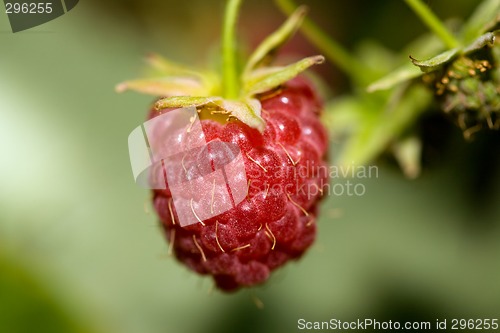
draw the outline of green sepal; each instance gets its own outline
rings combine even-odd
[[[232,100],[222,99],[215,102],[220,108],[229,112],[230,114],[249,126],[257,129],[261,132],[263,132],[265,128],[265,122],[261,116],[261,103],[257,99],[251,98],[245,98],[241,100]]]
[[[304,6],[299,6],[294,12],[283,24],[280,28],[266,38],[256,49],[250,56],[243,73],[244,76],[248,75],[253,70],[259,66],[269,62],[276,51],[279,48],[288,41],[299,28],[307,12],[307,8]]]
[[[419,67],[424,72],[431,72],[440,68],[444,65],[448,63],[455,58],[458,54],[467,54],[478,50],[482,48],[487,46],[492,47],[495,41],[496,31],[492,32],[488,32],[480,36],[467,46],[463,48],[457,48],[451,49],[440,54],[427,60],[420,61],[410,56],[411,61],[414,65]]]
[[[277,31],[263,41],[249,59],[244,72],[239,78],[234,78],[233,67],[234,38],[233,32],[237,11],[240,4],[240,0],[230,0],[226,20],[224,34],[225,45],[224,60],[228,70],[224,71],[224,82],[212,71],[200,71],[170,61],[157,54],[151,54],[145,59],[154,71],[154,77],[143,79],[126,81],[116,86],[116,91],[134,90],[143,93],[163,97],[154,105],[157,110],[168,108],[195,107],[201,108],[207,104],[211,104],[227,115],[235,117],[244,123],[262,132],[266,126],[261,114],[261,104],[255,96],[275,89],[293,78],[314,64],[318,64],[324,62],[324,57],[320,56],[308,57],[286,67],[261,67],[266,61],[271,60],[278,48],[282,46],[294,33],[298,28],[306,13],[306,7],[299,7]],[[239,89],[239,84],[232,85],[236,80],[242,83],[243,89]],[[224,93],[224,97],[218,96]]]
[[[265,92],[275,88],[284,83],[290,80],[308,68],[316,64],[320,64],[324,62],[324,57],[319,55],[303,59],[293,64],[274,70],[269,74],[261,75],[250,75],[248,79],[244,83],[244,95],[253,95]]]
[[[188,76],[197,77],[201,79],[203,76],[200,70],[194,69],[184,65],[173,62],[165,58],[158,54],[154,53],[151,53],[146,56],[145,60],[151,67],[155,69],[162,74],[166,76]]]
[[[123,92],[127,90],[131,90],[142,93],[157,96],[193,95],[197,96],[209,94],[209,90],[199,81],[195,79],[187,77],[162,77],[160,78],[144,79],[132,80],[123,82],[117,85],[115,89],[118,92]]]
[[[155,103],[155,109],[159,110],[167,108],[195,107],[198,107],[212,103],[215,104],[221,101],[222,97],[215,96],[211,97],[203,97],[181,96],[172,96],[174,97],[169,97],[161,99]]]
[[[264,131],[265,123],[261,116],[261,104],[257,99],[251,98],[243,98],[240,100],[228,100],[218,96],[212,97],[173,96],[161,99],[155,103],[155,109],[159,110],[167,108],[196,107],[202,107],[209,104],[216,106],[222,110],[235,117],[239,120],[251,127],[255,128],[262,132]]]
[[[177,63],[172,62],[159,55],[153,53],[146,56],[146,61],[154,71],[150,77],[142,79],[131,80],[120,83],[114,88],[118,92],[123,92],[127,90],[132,90],[141,93],[157,96],[180,96],[187,95],[202,96],[213,95],[219,88],[219,83],[214,74],[208,71],[202,72]]]

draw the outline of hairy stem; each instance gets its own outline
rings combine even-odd
[[[428,27],[432,31],[437,35],[448,48],[454,48],[458,47],[460,43],[458,41],[449,31],[435,14],[431,10],[429,7],[420,0],[404,0],[408,5],[416,14]]]
[[[223,87],[224,97],[230,99],[234,99],[238,97],[240,85],[236,59],[237,52],[236,51],[236,44],[235,37],[236,23],[239,9],[241,4],[241,0],[227,0],[224,16],[223,29],[222,49],[223,65]]]

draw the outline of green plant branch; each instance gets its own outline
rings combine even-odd
[[[224,97],[231,99],[236,99],[239,94],[239,87],[240,85],[236,59],[237,54],[235,37],[236,23],[239,9],[241,5],[241,0],[227,0],[224,16],[223,27],[222,51],[223,65],[223,87]]]
[[[407,4],[415,13],[428,27],[432,31],[438,36],[447,47],[451,49],[459,46],[460,44],[457,40],[444,25],[438,17],[433,13],[429,7],[420,0],[404,0]]]
[[[328,59],[334,63],[352,79],[364,85],[368,85],[375,78],[371,75],[372,71],[354,57],[338,43],[321,30],[319,27],[310,20],[306,18],[302,25],[301,29],[304,34],[325,56]],[[274,0],[278,6],[286,15],[290,15],[294,10],[297,7],[293,0]]]

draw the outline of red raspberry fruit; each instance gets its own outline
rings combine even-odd
[[[247,197],[234,208],[200,223],[183,227],[176,223],[176,212],[169,190],[154,190],[154,205],[160,217],[167,238],[170,242],[176,257],[191,269],[199,273],[212,275],[218,288],[229,291],[262,283],[268,279],[271,271],[279,267],[289,260],[299,258],[315,240],[317,205],[327,181],[325,156],[327,148],[327,134],[318,117],[321,110],[321,103],[305,79],[298,77],[286,83],[279,92],[261,98],[263,119],[266,123],[265,131],[261,133],[238,120],[231,121],[223,125],[209,119],[200,120],[208,143],[216,139],[238,145],[244,158],[246,174],[249,184]],[[154,117],[159,112],[153,112],[149,117]]]
[[[307,10],[300,6],[276,32],[263,41],[249,57],[244,67],[237,66],[235,40],[232,36],[233,23],[240,0],[228,0],[223,37],[223,79],[212,71],[201,72],[177,65],[157,55],[151,55],[147,62],[163,76],[127,81],[117,86],[118,92],[130,89],[157,96],[166,96],[157,101],[149,119],[176,108],[197,107],[203,135],[196,124],[193,140],[187,138],[190,130],[178,132],[162,127],[147,139],[156,152],[172,148],[183,151],[181,162],[184,173],[176,165],[156,163],[149,182],[154,189],[154,205],[172,250],[180,261],[196,272],[213,276],[218,289],[231,291],[260,284],[267,280],[271,272],[289,260],[299,258],[315,240],[317,207],[327,181],[327,170],[325,158],[328,147],[326,131],[319,120],[322,105],[314,91],[306,80],[298,75],[311,66],[325,61],[321,55],[305,58],[287,66],[273,67],[269,65],[278,48],[296,31]],[[231,194],[223,200],[214,200],[215,178],[210,203],[206,184],[189,191],[177,190],[177,185],[191,184],[222,169],[235,155],[241,168],[227,176],[224,170],[224,181],[217,181],[217,185]],[[244,189],[248,181],[246,192],[238,191],[235,196],[228,181],[230,177]],[[191,142],[199,142],[203,138],[207,144],[199,149],[188,150]],[[207,212],[208,204],[228,209]],[[192,221],[180,223],[179,216],[185,216],[186,210]],[[197,214],[193,204],[195,194],[200,196]],[[172,185],[172,192],[165,185],[165,176]],[[169,160],[177,160],[178,154],[168,155]],[[186,204],[175,206],[190,199],[190,211]],[[159,179],[162,186],[155,187]]]

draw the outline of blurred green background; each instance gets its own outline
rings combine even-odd
[[[265,286],[229,295],[211,291],[211,281],[194,275],[167,255],[167,247],[148,202],[150,193],[134,185],[128,157],[127,138],[130,131],[141,123],[153,98],[132,93],[116,94],[113,86],[121,81],[142,75],[142,57],[149,52],[157,52],[178,61],[203,65],[217,50],[223,1],[112,1],[82,0],[73,11],[47,24],[13,35],[5,14],[0,16],[0,332],[75,332],[140,333],[181,332],[296,332],[298,319],[326,321],[334,317],[344,321],[360,318],[431,321],[447,318],[500,318],[500,138],[498,133],[481,134],[472,142],[464,142],[458,129],[436,118],[420,126],[424,137],[430,137],[423,173],[417,180],[406,180],[393,161],[387,158],[378,159],[379,178],[362,180],[367,192],[363,197],[331,196],[323,202],[317,243],[303,259],[278,271]],[[361,40],[372,39],[395,51],[426,30],[402,1],[378,1],[374,3],[358,1],[308,1],[312,18],[348,48],[354,48]],[[270,1],[247,1],[241,14],[240,31],[251,46],[285,19]],[[466,17],[478,3],[473,0],[428,0],[428,4],[443,18]],[[347,78],[331,64],[317,69],[328,82],[333,96],[350,91]],[[318,53],[299,35],[286,50],[304,55]],[[263,301],[264,309],[255,306],[255,298]]]

